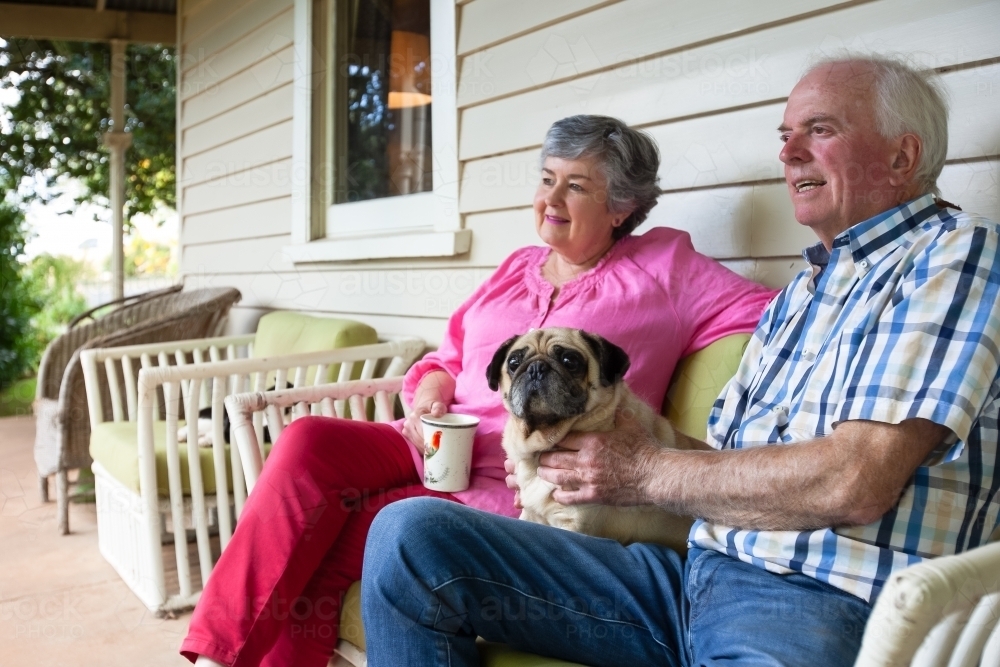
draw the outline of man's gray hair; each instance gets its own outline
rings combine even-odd
[[[824,65],[847,63],[857,63],[869,67],[875,79],[874,108],[877,133],[888,140],[910,133],[920,137],[923,149],[914,179],[923,192],[941,196],[936,183],[946,160],[948,139],[948,110],[946,95],[932,72],[922,72],[912,67],[901,59],[870,54],[846,54],[822,59],[809,68],[810,72]]]
[[[656,205],[660,192],[657,173],[661,159],[656,144],[647,133],[629,127],[622,121],[612,117],[592,115],[576,115],[558,121],[552,125],[545,137],[541,153],[542,165],[548,156],[569,160],[594,158],[600,171],[607,181],[606,204],[612,214],[632,212],[621,225],[613,230],[613,238],[617,239],[629,234],[645,220],[651,208]]]

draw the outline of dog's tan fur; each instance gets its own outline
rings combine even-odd
[[[595,351],[594,340],[613,349],[612,354],[620,353],[626,369],[628,362],[624,352],[600,338],[576,329],[551,328],[532,331],[512,341],[507,341],[505,353],[494,360],[503,364],[498,378],[505,406],[510,414],[503,435],[503,445],[508,457],[514,461],[523,509],[522,519],[616,540],[625,544],[636,542],[653,542],[669,546],[683,553],[686,549],[686,538],[692,519],[678,516],[653,506],[622,507],[591,504],[567,506],[553,501],[552,494],[556,486],[538,477],[539,454],[555,448],[569,432],[603,432],[615,430],[616,413],[630,414],[665,447],[674,447],[674,431],[669,422],[632,393],[621,378],[602,377],[602,357],[608,347],[600,347]],[[580,390],[586,391],[586,403],[581,413],[560,419],[555,423],[531,426],[528,415],[517,417],[511,403],[511,391],[514,378],[507,366],[508,361],[515,353],[523,356],[521,368],[539,359],[550,365],[547,382],[564,384],[577,383],[577,402]],[[553,358],[553,349],[577,351],[588,362],[585,377],[569,377]],[[561,396],[560,386],[553,395]]]

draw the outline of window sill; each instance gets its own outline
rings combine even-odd
[[[285,247],[284,252],[296,264],[376,259],[438,257],[450,257],[469,252],[471,245],[472,230],[455,230],[453,231],[424,232],[331,239],[325,239]]]

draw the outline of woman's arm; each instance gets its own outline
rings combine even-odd
[[[421,416],[427,414],[438,417],[446,413],[454,398],[456,382],[448,372],[441,370],[435,370],[427,373],[423,376],[414,393],[411,412],[406,418],[403,428],[403,435],[415,445],[419,451],[424,452],[424,442]]]

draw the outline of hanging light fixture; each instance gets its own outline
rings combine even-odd
[[[429,40],[428,36],[412,32],[396,30],[391,33],[388,106],[391,109],[402,109],[423,106],[431,103],[431,80]]]

